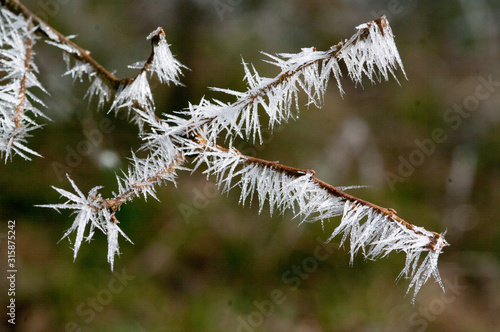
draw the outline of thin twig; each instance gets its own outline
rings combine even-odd
[[[134,184],[128,189],[122,193],[112,198],[105,199],[98,197],[93,197],[100,209],[109,209],[114,212],[118,211],[121,205],[122,205],[136,197],[140,193],[145,190],[163,180],[164,176],[168,174],[173,174],[177,168],[184,164],[185,160],[184,156],[180,152],[175,161],[160,170],[153,175],[143,180],[139,183]],[[97,209],[94,205],[93,209]]]
[[[18,105],[16,107],[15,115],[13,120],[16,128],[22,128],[22,117],[24,113],[25,108],[26,90],[26,82],[28,78],[30,71],[30,66],[32,50],[32,40],[29,34],[26,37],[25,50],[26,48],[25,55],[25,60],[24,65],[25,71],[22,78],[20,82],[20,87],[18,95],[19,101]],[[33,27],[32,21],[29,19],[28,28],[30,34]]]

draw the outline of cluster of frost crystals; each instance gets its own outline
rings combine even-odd
[[[345,243],[348,236],[350,237],[350,243],[351,265],[355,256],[360,250],[365,258],[375,260],[386,256],[393,251],[406,253],[405,266],[397,279],[403,276],[407,279],[411,279],[407,293],[414,287],[414,294],[412,300],[414,302],[417,294],[421,287],[428,279],[432,275],[436,281],[444,289],[437,266],[438,259],[444,247],[449,244],[444,240],[444,235],[438,235],[423,228],[412,225],[407,226],[392,217],[375,210],[369,206],[364,206],[357,202],[345,200],[341,223],[332,233],[328,241],[330,241],[339,234],[343,234],[341,245]],[[420,262],[420,255],[426,255],[424,259]],[[436,237],[437,241],[433,242]]]
[[[46,106],[30,91],[35,87],[46,93],[36,76],[38,70],[33,59],[34,54],[32,48],[36,41],[34,30],[29,21],[2,8],[0,12],[0,31],[1,35],[0,44],[0,154],[6,161],[15,154],[19,155],[25,159],[31,160],[30,155],[40,156],[39,154],[26,146],[27,138],[31,136],[30,132],[42,126],[34,121],[32,117],[41,117],[48,118],[37,108]]]
[[[140,116],[143,123],[147,124],[150,130],[142,135],[143,143],[140,150],[148,151],[150,158],[155,158],[167,161],[175,161],[183,151],[183,147],[189,144],[190,141],[188,137],[189,129],[189,120],[177,116],[172,114],[164,114],[164,118],[160,118],[152,114],[138,110],[137,113]]]
[[[208,123],[206,130],[210,135],[210,139],[215,138],[221,131],[226,130],[229,137],[236,135],[250,139],[262,141],[259,108],[264,111],[269,120],[267,125],[271,130],[276,126],[295,118],[299,112],[299,92],[303,91],[307,96],[309,103],[321,108],[330,75],[333,71],[339,87],[341,73],[336,59],[332,60],[329,52],[317,51],[312,47],[303,49],[297,54],[279,54],[275,56],[267,54],[271,59],[269,62],[281,68],[281,73],[274,78],[261,77],[254,67],[243,62],[245,77],[248,87],[247,92],[239,92],[228,89],[212,88],[212,90],[226,93],[236,97],[236,101],[228,104],[218,100],[209,101],[203,98],[199,105],[191,105],[189,112],[194,122],[199,124]]]
[[[178,78],[181,74],[181,68],[187,68],[175,59],[165,38],[165,34],[160,26],[159,27],[146,38],[150,40],[156,37],[158,39],[153,42],[153,59],[149,71],[156,74],[161,83],[165,83],[169,84],[171,82],[177,85],[182,85]]]
[[[43,31],[49,36],[50,40],[47,40],[46,43],[61,49],[63,52],[63,59],[66,64],[67,70],[62,76],[71,76],[75,82],[76,81],[82,82],[86,76],[91,82],[91,84],[84,96],[86,98],[90,101],[95,96],[98,104],[97,108],[98,110],[102,109],[104,105],[111,101],[114,96],[114,92],[110,88],[99,76],[95,69],[91,64],[84,61],[80,50],[67,43],[61,42],[58,36],[54,33],[50,27],[42,24],[44,27]],[[75,36],[67,36],[68,40]]]
[[[404,252],[406,256],[405,266],[398,278],[403,277],[411,279],[408,292],[414,287],[413,302],[422,285],[432,276],[443,287],[437,265],[438,258],[444,246],[448,245],[443,236],[428,231],[423,228],[403,223],[399,220],[359,201],[352,201],[342,196],[336,196],[321,187],[312,179],[313,173],[305,172],[299,176],[292,176],[271,166],[250,162],[247,157],[235,151],[207,147],[197,159],[198,165],[204,162],[208,166],[205,172],[216,177],[217,185],[225,191],[238,187],[241,189],[240,203],[251,202],[256,195],[261,213],[267,200],[271,215],[277,210],[282,213],[286,210],[291,210],[300,223],[320,221],[324,229],[324,222],[335,216],[342,216],[341,222],[332,233],[328,241],[343,233],[341,244],[343,246],[349,236],[351,261],[360,250],[365,258],[374,260],[387,256],[391,251]],[[421,255],[425,255],[424,259],[420,260]]]
[[[66,231],[61,240],[76,232],[73,249],[75,260],[84,238],[89,243],[97,229],[107,235],[108,243],[108,253],[107,258],[113,271],[115,255],[119,255],[119,249],[118,236],[122,236],[131,243],[133,243],[118,226],[118,221],[115,216],[115,212],[119,210],[120,206],[135,197],[142,196],[146,199],[150,196],[156,199],[156,186],[168,181],[175,184],[176,176],[175,171],[185,169],[181,166],[169,168],[165,165],[175,164],[174,160],[157,157],[153,158],[140,159],[133,155],[131,159],[133,165],[121,176],[116,176],[118,187],[118,193],[112,192],[114,198],[105,200],[98,191],[103,187],[93,187],[86,197],[68,175],[68,179],[75,193],[59,188],[53,187],[61,196],[67,199],[66,203],[58,204],[37,205],[41,207],[50,208],[57,210],[64,209],[74,210],[76,215],[75,219],[71,227]],[[89,228],[88,235],[84,235],[87,228]]]
[[[373,82],[380,81],[382,77],[387,80],[390,72],[395,78],[395,70],[399,67],[404,72],[403,66],[397,50],[392,32],[385,17],[359,26],[358,32],[348,40],[334,47],[329,51],[317,51],[314,47],[304,48],[297,54],[282,53],[275,56],[264,53],[271,59],[266,61],[279,67],[282,71],[274,78],[261,77],[253,67],[243,63],[248,89],[244,93],[227,89],[213,88],[213,90],[236,96],[236,101],[228,104],[218,100],[209,101],[204,99],[197,105],[189,107],[195,125],[207,124],[205,131],[209,133],[209,139],[214,140],[224,129],[230,139],[235,135],[242,137],[262,140],[259,110],[263,111],[269,119],[267,125],[272,131],[273,127],[296,117],[299,111],[298,92],[304,92],[307,97],[307,104],[321,107],[330,77],[333,76],[342,95],[340,61],[345,61],[350,78],[356,83],[361,83],[363,73]]]
[[[68,69],[62,76],[71,76],[75,82],[77,80],[82,82],[84,77],[87,77],[95,73],[94,67],[89,64],[79,60],[75,60],[72,64],[71,57],[68,53],[63,53],[63,58],[66,63]]]
[[[400,56],[394,41],[394,36],[386,18],[383,17],[378,20],[357,26],[358,32],[347,41],[343,45],[338,58],[342,59],[345,63],[351,79],[357,83],[361,83],[363,74],[367,77],[374,83],[375,79],[380,82],[382,79],[389,80],[389,73],[397,80],[395,72],[399,66],[406,78],[406,76]]]
[[[186,170],[181,166],[176,164],[176,159],[166,159],[161,155],[153,157],[149,156],[143,159],[137,158],[134,153],[131,159],[132,164],[128,169],[121,177],[117,176],[118,189],[117,193],[113,192],[113,197],[119,197],[120,200],[127,201],[132,197],[137,197],[142,195],[145,200],[149,196],[157,199],[155,190],[157,185],[168,182],[176,183],[176,170]],[[177,156],[177,160],[181,160],[179,156]]]
[[[182,85],[179,80],[181,73],[181,69],[186,67],[176,60],[169,49],[169,45],[165,38],[165,34],[161,28],[154,31],[146,38],[151,39],[155,39],[153,42],[153,52],[148,62],[142,61],[128,67],[142,70],[133,80],[123,80],[116,94],[103,79],[93,66],[93,65],[87,62],[81,50],[66,42],[62,42],[56,34],[46,25],[43,30],[50,38],[47,43],[63,50],[63,58],[67,66],[67,70],[63,75],[70,75],[75,80],[83,81],[83,77],[88,77],[92,82],[85,95],[89,100],[96,96],[98,104],[98,110],[102,108],[104,104],[113,101],[109,111],[118,111],[124,109],[130,114],[132,113],[132,120],[138,125],[141,132],[143,132],[144,123],[137,112],[147,112],[154,115],[155,109],[153,96],[147,74],[149,72],[157,75],[161,83],[173,83],[177,85]]]
[[[139,127],[142,133],[144,124],[141,118],[137,113],[140,112],[147,112],[151,114],[155,114],[155,107],[150,85],[147,76],[147,72],[155,73],[158,77],[161,83],[165,83],[169,84],[171,82],[177,85],[182,85],[179,80],[181,73],[181,68],[187,68],[176,60],[169,49],[169,45],[165,38],[165,34],[161,28],[158,28],[146,38],[153,39],[153,52],[150,58],[147,62],[139,62],[128,67],[142,70],[140,72],[131,83],[128,82],[120,87],[114,99],[111,109],[117,111],[123,108],[127,109],[129,113],[133,111],[133,120]]]
[[[67,70],[62,76],[71,76],[75,82],[77,80],[82,83],[86,76],[91,82],[91,84],[84,97],[90,101],[95,97],[98,103],[97,108],[98,110],[102,109],[104,105],[112,101],[115,95],[114,91],[109,86],[99,75],[96,70],[91,64],[84,61],[80,50],[69,44],[61,42],[58,36],[54,33],[50,27],[47,26],[42,30],[51,38],[45,42],[62,50],[63,50],[63,59],[66,64]],[[74,38],[75,36],[66,36],[67,40]]]
[[[97,109],[102,109],[104,105],[111,101],[114,95],[113,91],[109,87],[95,72],[89,74],[89,78],[93,81],[92,82],[85,95],[85,97],[90,101],[92,97],[96,97],[98,104]]]
[[[52,208],[56,210],[63,209],[70,209],[75,211],[76,217],[71,227],[66,231],[61,240],[69,236],[72,232],[77,232],[73,249],[74,253],[75,260],[83,240],[90,242],[96,229],[101,231],[108,236],[108,261],[113,269],[115,254],[119,254],[118,236],[119,234],[132,243],[132,242],[123,232],[118,226],[118,220],[110,213],[109,209],[103,208],[103,201],[101,195],[97,191],[102,187],[94,187],[86,197],[71,179],[67,177],[75,193],[70,192],[62,189],[53,187],[61,196],[67,199],[66,203],[58,204],[40,205],[40,207]],[[90,228],[86,237],[85,232],[87,228]]]
[[[141,73],[130,83],[124,86],[121,86],[114,99],[111,110],[115,109],[116,110],[123,108],[130,110],[139,106],[147,112],[154,113],[155,108],[152,94],[148,80],[145,71],[141,71]],[[139,123],[137,117],[133,119]]]

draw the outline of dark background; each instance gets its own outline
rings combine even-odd
[[[180,172],[177,189],[172,184],[158,189],[159,201],[138,199],[124,206],[118,214],[120,225],[135,245],[121,240],[121,256],[115,260],[114,275],[106,262],[107,238],[98,232],[91,243],[84,243],[75,262],[68,240],[58,241],[74,219],[67,213],[33,207],[37,204],[62,202],[51,186],[70,189],[69,183],[54,170],[55,163],[67,164],[68,155],[86,138],[83,132],[96,129],[104,118],[113,120],[113,127],[69,173],[84,192],[100,184],[105,197],[116,189],[114,173],[127,168],[127,159],[140,144],[135,126],[101,111],[83,98],[89,82],[72,82],[71,77],[60,77],[65,71],[61,53],[39,40],[36,49],[41,81],[52,96],[41,96],[48,106],[47,115],[52,119],[30,139],[29,146],[44,156],[27,162],[18,157],[0,169],[0,232],[5,237],[8,220],[16,220],[17,282],[16,286],[17,326],[18,331],[107,331],[387,331],[494,331],[500,324],[500,243],[498,208],[500,197],[500,86],[494,87],[489,97],[479,103],[475,111],[451,114],[454,106],[473,101],[481,78],[500,82],[500,3],[496,1],[248,1],[244,0],[110,1],[35,0],[22,2],[65,35],[77,34],[76,43],[92,52],[93,57],[119,77],[132,77],[137,73],[126,66],[149,57],[150,46],[145,36],[161,25],[174,55],[191,70],[184,72],[183,87],[158,86],[153,91],[158,112],[171,112],[199,102],[202,96],[230,101],[230,97],[208,91],[208,86],[245,90],[240,56],[255,65],[261,76],[274,77],[279,70],[261,61],[264,57],[260,52],[299,52],[301,47],[315,46],[322,51],[352,35],[357,25],[386,14],[392,27],[408,79],[398,72],[401,87],[394,79],[374,86],[367,80],[357,88],[346,76],[342,82],[346,93],[342,99],[332,81],[322,110],[303,106],[299,119],[266,136],[263,146],[240,141],[237,147],[245,153],[303,169],[314,169],[318,177],[334,185],[371,185],[351,192],[356,196],[396,210],[408,222],[440,233],[446,230],[449,243],[438,263],[447,291],[444,295],[435,283],[428,282],[420,292],[413,307],[406,280],[394,281],[404,265],[404,254],[391,253],[388,258],[373,262],[358,256],[350,267],[348,248],[338,249],[339,237],[329,244],[326,259],[319,262],[313,255],[341,219],[332,219],[324,231],[316,224],[297,226],[290,213],[270,218],[267,210],[259,215],[257,206],[238,206],[238,190],[222,196],[202,173]],[[435,129],[442,129],[446,136],[402,182],[388,184],[387,171],[397,175],[401,163],[419,148],[415,140],[429,142]],[[2,263],[5,259],[6,242],[2,241]],[[7,281],[2,268],[2,285]],[[7,298],[3,286],[1,299]]]

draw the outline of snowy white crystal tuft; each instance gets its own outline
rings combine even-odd
[[[177,85],[182,85],[179,80],[179,76],[181,75],[181,68],[187,68],[174,58],[165,37],[165,33],[161,27],[159,27],[147,37],[148,40],[152,40],[153,48],[153,58],[149,70],[157,75],[161,83],[165,83],[169,84],[171,82]]]
[[[34,121],[33,117],[49,118],[38,108],[46,106],[31,91],[36,88],[46,93],[36,76],[38,70],[34,62],[34,56],[33,47],[38,39],[34,34],[35,28],[30,20],[25,20],[23,16],[14,14],[4,8],[0,9],[0,32],[2,36],[0,46],[0,155],[5,158],[5,163],[16,154],[27,160],[31,160],[31,156],[39,156],[41,155],[27,147],[27,138],[31,136],[31,131],[42,127]]]

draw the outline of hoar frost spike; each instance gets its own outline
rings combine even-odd
[[[344,62],[349,78],[356,84],[361,84],[364,75],[373,83],[395,77],[399,68],[406,77],[390,26],[385,17],[360,25],[352,37],[322,52],[313,47],[303,49],[298,53],[266,54],[268,62],[278,67],[280,72],[273,78],[262,77],[251,64],[242,62],[248,89],[242,92],[228,89],[212,88],[236,99],[231,103],[203,98],[198,104],[190,104],[187,110],[157,116],[149,81],[154,73],[161,83],[181,84],[179,79],[183,66],[172,55],[163,30],[159,27],[149,35],[153,51],[148,59],[132,66],[140,70],[135,78],[118,79],[93,59],[88,52],[42,21],[16,0],[2,1],[0,27],[2,34],[1,54],[2,86],[0,92],[0,149],[7,158],[16,153],[28,159],[29,154],[38,155],[25,146],[30,131],[39,127],[28,115],[45,116],[31,102],[42,105],[30,91],[33,86],[44,91],[34,75],[37,71],[33,61],[33,46],[39,34],[62,51],[68,65],[67,73],[79,81],[88,76],[92,83],[86,97],[98,97],[98,106],[117,112],[124,109],[133,115],[133,120],[139,127],[143,143],[140,150],[148,155],[141,159],[133,152],[128,170],[117,176],[118,190],[108,199],[99,194],[100,187],[94,187],[86,196],[68,176],[73,192],[54,188],[67,202],[43,206],[49,208],[74,210],[75,220],[63,237],[76,233],[73,247],[75,259],[84,239],[89,242],[97,229],[108,236],[108,261],[113,269],[115,255],[119,254],[119,235],[132,242],[120,229],[117,215],[121,206],[139,196],[156,198],[156,187],[170,183],[176,184],[176,172],[180,170],[195,170],[204,164],[206,176],[215,176],[218,186],[227,192],[240,187],[240,204],[258,203],[260,212],[268,205],[271,214],[290,210],[299,223],[321,222],[323,230],[333,217],[341,216],[340,222],[331,233],[329,240],[341,234],[341,244],[349,244],[351,259],[358,253],[369,259],[379,259],[394,251],[406,253],[405,265],[399,277],[410,279],[408,292],[413,289],[413,300],[422,286],[431,276],[442,286],[437,264],[439,256],[447,243],[443,235],[410,224],[398,216],[394,210],[384,208],[351,195],[318,179],[314,171],[300,169],[244,155],[232,147],[234,137],[241,137],[252,141],[261,140],[261,127],[273,128],[297,117],[300,107],[299,95],[306,95],[306,105],[322,106],[328,83],[332,75],[342,95],[340,62]],[[221,147],[216,140],[225,137],[229,147]],[[194,157],[191,167],[187,164],[187,157]]]
[[[34,121],[33,117],[49,118],[38,108],[46,106],[32,92],[33,88],[38,88],[41,92],[47,93],[36,76],[38,70],[34,62],[34,53],[33,48],[38,38],[34,33],[35,29],[31,20],[27,20],[21,15],[16,15],[1,7],[0,14],[0,31],[2,35],[0,49],[0,155],[5,158],[5,163],[14,155],[18,155],[27,160],[31,160],[31,156],[41,156],[37,152],[27,147],[27,138],[31,136],[32,131],[42,126]]]

